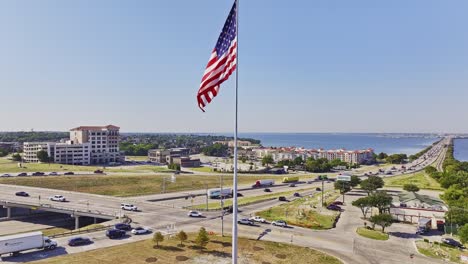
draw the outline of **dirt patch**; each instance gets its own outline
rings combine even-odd
[[[254,246],[253,249],[255,251],[260,251],[264,250],[264,248],[256,246]]]
[[[189,258],[185,256],[176,256],[176,260],[179,261],[187,261]]]
[[[279,259],[286,259],[287,256],[284,254],[276,254],[275,257]]]
[[[158,259],[155,257],[150,257],[149,259],[148,257],[145,261],[148,263],[152,263],[157,262]]]
[[[272,264],[269,262],[263,261],[262,264]]]

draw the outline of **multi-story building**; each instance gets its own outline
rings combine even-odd
[[[80,144],[89,143],[91,148],[90,164],[105,164],[109,163],[120,162],[123,158],[119,150],[120,137],[119,136],[119,127],[111,125],[106,126],[81,126],[70,130],[70,141],[75,144]]]
[[[26,162],[34,163],[38,163],[39,161],[37,157],[37,152],[42,151],[46,151],[49,153],[49,157],[51,152],[50,146],[50,142],[24,142],[23,145],[23,160]]]
[[[91,164],[91,147],[90,143],[76,144],[71,144],[71,141],[66,143],[57,143],[53,145],[54,150],[52,155],[55,163],[65,164],[82,165],[87,165]]]
[[[187,148],[174,148],[170,149],[152,149],[148,151],[148,157],[151,163],[152,162],[163,164],[168,164],[172,163],[172,158],[177,157],[188,157],[189,155],[190,150]]]

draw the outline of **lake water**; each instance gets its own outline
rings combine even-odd
[[[460,161],[468,161],[468,139],[454,139],[454,158]]]
[[[404,153],[410,155],[419,152],[439,139],[438,137],[426,134],[413,134],[409,135],[399,134],[348,133],[239,133],[239,137],[247,137],[261,140],[262,146],[272,146],[276,147],[283,146],[289,146],[304,147],[310,149],[314,148],[333,149],[337,149],[342,148],[351,150],[373,148],[376,153],[382,152],[389,153]],[[466,152],[464,156],[468,155]],[[229,136],[229,134],[223,134]],[[468,150],[468,147],[464,149]]]

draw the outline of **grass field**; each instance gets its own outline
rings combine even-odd
[[[210,236],[210,240],[205,249],[201,250],[194,244],[195,235],[189,233],[189,239],[181,246],[179,241],[174,238],[168,239],[168,236],[157,248],[154,243],[148,240],[131,243],[79,253],[66,255],[47,259],[30,263],[45,264],[74,264],[83,263],[92,264],[115,263],[125,263],[140,264],[152,262],[168,264],[175,263],[230,263],[231,259],[231,237]],[[318,263],[325,264],[336,264],[341,263],[338,259],[312,249],[286,244],[264,241],[260,241],[243,238],[239,238],[239,263],[260,264],[264,263],[279,264],[297,263],[306,264]]]
[[[329,229],[333,227],[333,224],[338,214],[334,212],[325,209],[324,213],[320,213],[317,209],[320,202],[318,199],[319,193],[313,197],[305,197],[267,209],[255,214],[270,221],[279,220],[283,220],[292,225],[315,229]],[[339,195],[336,191],[327,192],[327,202],[330,200],[335,200]]]
[[[403,187],[404,184],[409,184],[409,183],[417,185],[418,187],[422,189],[443,190],[439,183],[424,172],[417,172],[417,173],[406,175],[401,176],[389,177],[384,178],[385,186],[388,187]]]
[[[0,162],[0,173],[32,172],[41,171],[48,171],[46,172],[55,171],[93,171],[97,169],[102,169],[102,167],[90,166],[85,166],[56,164],[52,163],[51,164],[43,163],[22,163],[23,167],[21,169],[18,165],[18,162],[11,161],[1,157]]]
[[[190,168],[190,170],[200,172],[216,172],[212,169],[214,168],[208,167],[197,167],[193,168]],[[218,171],[217,173],[219,173]]]
[[[161,193],[163,178],[170,177],[168,175],[90,175],[88,176],[59,176],[37,177],[20,177],[0,178],[0,184],[7,184],[27,186],[47,188],[80,192],[124,197],[127,196],[135,196]],[[166,180],[166,192],[171,192],[193,190],[218,187],[220,183],[220,177],[216,175],[188,175],[182,174],[176,177],[176,183],[172,183]],[[247,176],[239,175],[238,180],[240,185],[247,184],[252,184],[258,179],[271,179],[271,176]],[[232,181],[232,175],[224,175],[223,178],[226,188]]]
[[[420,253],[428,257],[439,259],[444,259],[448,260],[453,263],[462,263],[460,259],[460,255],[461,251],[455,248],[440,245],[432,244],[427,242],[421,241],[416,241],[416,246],[419,252]]]
[[[363,227],[359,227],[358,229],[357,227],[356,233],[364,237],[377,240],[387,240],[389,239],[389,235],[386,233],[384,233],[380,232],[380,231],[367,229]]]

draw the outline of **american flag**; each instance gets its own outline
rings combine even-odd
[[[221,84],[228,79],[231,74],[235,71],[237,60],[237,38],[236,9],[236,3],[235,1],[226,21],[222,31],[219,37],[216,45],[212,52],[204,73],[197,96],[198,105],[203,112],[207,104],[211,102],[213,98],[217,96]]]

